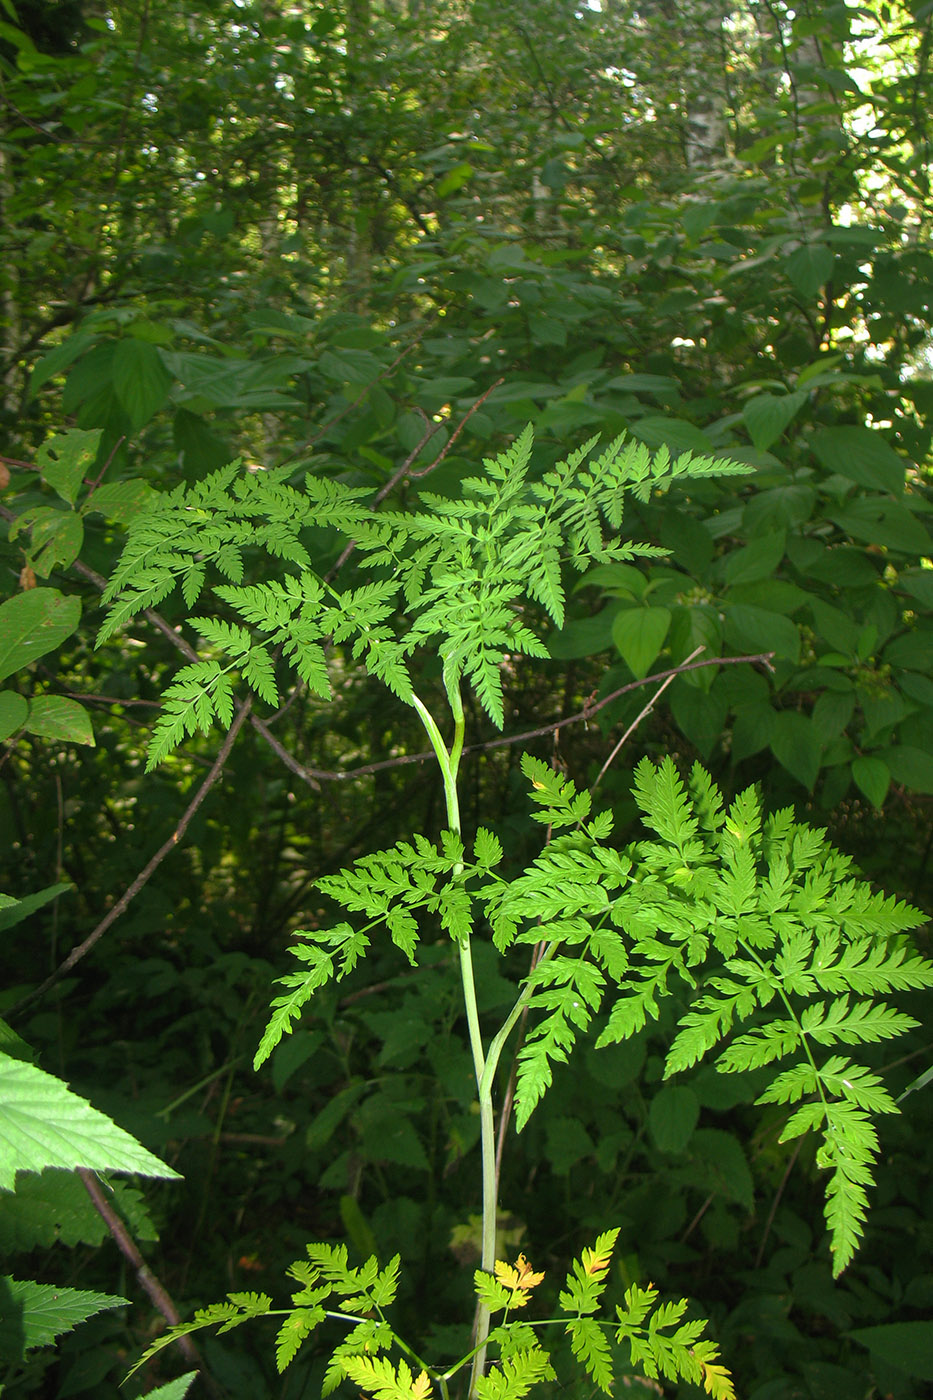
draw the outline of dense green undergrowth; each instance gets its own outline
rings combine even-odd
[[[793,812],[880,888],[930,913],[933,667],[930,511],[931,309],[928,4],[656,9],[422,0],[98,7],[0,0],[0,507],[0,884],[6,961],[0,1013],[22,1035],[0,1049],[44,1078],[38,1103],[77,1112],[63,1085],[126,1131],[177,1180],[111,1181],[96,1203],[65,1160],[0,1195],[1,1270],[23,1281],[0,1380],[8,1397],[182,1394],[198,1361],[165,1349],[127,1382],[125,1372],[171,1322],[235,1292],[289,1307],[289,1269],[314,1241],[348,1243],[348,1268],[403,1259],[389,1324],[431,1364],[467,1353],[484,1232],[477,1174],[482,1117],[453,940],[417,903],[414,957],[339,901],[377,872],[414,869],[452,920],[472,900],[474,998],[486,1034],[509,1018],[538,944],[527,921],[502,953],[492,943],[485,883],[520,880],[573,832],[532,822],[538,782],[570,781],[614,827],[591,847],[631,858],[657,844],[635,775],[670,758],[685,784],[699,759],[729,811]],[[603,1321],[652,1284],[705,1317],[741,1394],[760,1400],[916,1400],[933,1376],[928,990],[898,991],[899,1039],[832,1046],[833,1015],[852,1027],[862,990],[815,1025],[820,1071],[848,1054],[904,1112],[883,1114],[860,1251],[835,1281],[822,1203],[832,1172],[819,1131],[779,1142],[800,1102],[754,1104],[784,1062],[722,1075],[707,1058],[664,1077],[671,1047],[714,990],[675,971],[643,1028],[604,1046],[618,984],[590,957],[607,981],[566,1066],[545,1054],[553,1081],[499,1162],[498,1260],[538,1276],[521,1318],[559,1317],[559,1294],[608,1228],[618,1228],[605,1280]],[[448,787],[417,708],[370,676],[407,674],[447,745],[455,728],[429,613],[452,602],[441,582],[406,653],[420,541],[391,520],[475,521],[483,459],[509,451],[529,420],[536,426],[528,483],[540,485],[585,438],[743,464],[745,476],[685,476],[627,499],[620,535],[638,552],[562,570],[559,610],[547,550],[516,548],[515,577],[538,588],[496,620],[504,641],[471,649],[466,614],[445,642],[462,676],[465,737],[456,772],[466,888],[450,906]],[[227,546],[244,577],[217,576],[196,606],[177,588],[95,648],[102,596],[134,519],[153,501],[186,491],[188,531],[173,523],[191,596],[206,478],[240,458],[224,492],[244,505],[277,481],[280,503]],[[318,1328],[279,1375],[274,1321],[193,1337],[217,1385],[233,1397],[318,1395],[340,1329]],[[275,994],[303,999],[305,975],[366,937],[366,958],[319,988],[258,1072],[252,1064]],[[67,1288],[111,1302],[48,1346],[56,1314],[23,1345],[23,1296],[44,1308]],[[287,583],[309,566],[256,548],[288,515],[301,498],[299,539],[322,586],[320,611]],[[545,1337],[558,1395],[589,1395],[563,1318]],[[540,1003],[517,1022],[500,1060],[495,1107],[509,1101],[515,1049],[542,1052]],[[342,604],[389,610],[364,633],[327,633]],[[501,865],[478,874],[478,829],[502,845]],[[235,612],[272,581],[281,587],[272,614]],[[614,1351],[618,1390],[636,1388],[628,1343]],[[306,677],[290,669],[289,628],[309,647]],[[409,591],[373,596],[400,562]],[[152,734],[179,746],[148,772]],[[723,854],[701,823],[706,875]],[[260,687],[246,716],[239,668]],[[121,1221],[138,1254],[114,1243]]]
[[[344,654],[416,713],[432,749],[444,790],[441,839],[419,833],[316,883],[326,899],[368,922],[316,923],[293,949],[303,969],[287,976],[253,1060],[255,1070],[271,1058],[279,1088],[314,1054],[320,1031],[284,1041],[311,998],[335,1036],[334,1003],[317,994],[352,977],[381,929],[445,1007],[461,1106],[474,1123],[455,1147],[463,1175],[475,1157],[481,1215],[459,1237],[477,1246],[475,1339],[458,1360],[425,1361],[425,1327],[444,1319],[416,1315],[412,1344],[388,1314],[398,1295],[401,1249],[381,1272],[375,1255],[358,1268],[329,1244],[308,1244],[310,1263],[292,1262],[287,1272],[300,1286],[284,1313],[269,1293],[240,1289],[166,1334],[146,1355],[215,1324],[224,1335],[244,1322],[277,1316],[276,1366],[289,1368],[320,1326],[343,1325],[322,1382],[327,1394],[348,1378],[377,1398],[457,1394],[468,1367],[471,1397],[516,1397],[559,1376],[543,1321],[510,1318],[546,1275],[500,1257],[500,1179],[511,1110],[521,1133],[579,1039],[596,1029],[594,1074],[604,1047],[623,1046],[633,1080],[650,1023],[671,1027],[644,1125],[662,1156],[705,1145],[710,1196],[751,1205],[751,1177],[741,1136],[698,1127],[700,1102],[688,1073],[723,1042],[715,1067],[740,1083],[729,1103],[775,1106],[774,1146],[817,1134],[816,1169],[827,1171],[826,1218],[835,1277],[850,1263],[863,1231],[879,1143],[873,1119],[897,1108],[879,1073],[843,1053],[907,1034],[919,1023],[877,997],[929,986],[933,973],[899,938],[923,917],[850,876],[850,862],[786,810],[764,823],[757,794],[748,789],[728,806],[698,763],[686,790],[670,760],[636,768],[632,794],[647,836],[618,848],[611,817],[556,769],[528,755],[520,763],[547,834],[545,848],[522,869],[490,826],[464,832],[460,799],[469,694],[498,729],[505,725],[504,673],[511,656],[548,657],[537,635],[543,618],[560,628],[565,620],[564,568],[607,568],[657,550],[620,538],[626,497],[643,500],[685,478],[747,469],[617,441],[591,459],[592,441],[541,475],[532,471],[530,430],[451,499],[423,494],[421,510],[373,509],[365,492],[307,475],[299,489],[291,471],[248,473],[236,462],[195,487],[134,501],[128,541],[103,599],[111,604],[98,644],[179,589],[188,608],[210,597],[215,614],[195,613],[190,624],[207,649],[170,682],[149,746],[148,770],[219,721],[233,741],[254,707],[277,707],[285,662],[312,695],[331,701]],[[621,1226],[602,1217],[595,1246],[577,1257],[561,1294],[563,1333],[592,1385],[610,1390],[614,1371],[700,1383],[716,1398],[734,1395],[732,1378],[687,1300],[658,1306],[656,1289],[631,1281],[611,1323],[596,1318]],[[570,1115],[551,1120],[544,1156],[560,1175],[583,1138],[609,1165],[639,1140],[598,1108],[589,1127]],[[414,1104],[383,1091],[374,1156],[430,1171]],[[59,642],[61,594],[34,588],[7,653],[10,670]],[[411,1035],[411,1006],[379,1009],[386,984],[377,981],[371,1018],[397,1039],[416,1079],[423,1062],[444,1086],[422,1018]],[[125,1168],[125,1159],[89,1154],[65,1121],[63,1156],[34,1114],[31,1127],[47,1155],[10,1159],[9,1171],[65,1166]],[[90,447],[81,434],[59,439],[45,455],[46,475],[63,497],[76,502]],[[316,1118],[322,1147],[345,1119],[364,1124],[374,1097],[359,1079],[340,1091]],[[354,1249],[378,1241],[352,1190],[342,1193],[340,1211]],[[322,572],[307,545],[320,530],[338,530],[347,542],[336,567]],[[78,702],[61,696],[57,722],[78,742],[93,738]],[[347,588],[334,576],[352,554],[363,556],[367,583]],[[73,1321],[125,1300],[76,1293]],[[49,1335],[29,1331],[30,1309],[46,1295],[25,1298],[23,1354]],[[245,582],[246,561],[258,547],[268,558],[258,583]],[[485,988],[491,972],[505,1011],[489,1019]],[[322,1177],[337,1184],[346,1166],[338,1156]],[[523,973],[510,954],[532,949]],[[118,1130],[97,1116],[101,1141]],[[31,705],[19,727],[37,732]]]

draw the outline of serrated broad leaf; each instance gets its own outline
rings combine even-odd
[[[49,1345],[59,1337],[101,1311],[129,1305],[129,1300],[120,1296],[3,1277],[0,1281],[0,1353],[7,1363],[18,1361],[30,1350]]]
[[[93,1170],[136,1173],[157,1178],[181,1179],[178,1173],[169,1168],[122,1129],[70,1090],[63,1082],[35,1066],[0,1054],[0,1189],[11,1189],[18,1170],[38,1172],[47,1167],[82,1168]]]

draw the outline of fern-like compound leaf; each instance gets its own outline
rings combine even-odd
[[[529,426],[502,454],[485,462],[485,475],[465,479],[457,501],[422,493],[419,511],[373,510],[363,490],[308,474],[301,490],[291,483],[289,468],[250,473],[235,461],[197,484],[158,495],[131,522],[126,545],[103,598],[111,609],[98,637],[105,641],[141,611],[160,605],[178,585],[189,608],[209,589],[251,626],[265,632],[303,682],[324,698],[330,693],[322,644],[344,645],[405,704],[415,697],[406,658],[422,648],[435,651],[443,661],[445,686],[452,700],[460,680],[465,678],[495,725],[504,725],[503,669],[514,654],[549,655],[529,615],[538,607],[555,627],[565,623],[563,568],[659,553],[653,546],[619,541],[626,493],[640,497],[676,476],[745,469],[684,455],[672,466],[664,448],[652,458],[644,446],[618,439],[593,458],[594,440],[581,446],[537,481],[528,479],[533,435]],[[302,532],[324,526],[350,538],[370,578],[341,593],[318,577]],[[228,651],[235,634],[220,620],[202,619],[202,635],[237,657],[240,673],[261,699],[277,704],[277,690],[267,652],[253,648]],[[164,757],[188,732],[175,714],[160,730],[152,763]],[[243,581],[258,552],[275,563],[278,575],[260,583]]]
[[[616,1228],[600,1234],[592,1248],[585,1248],[579,1259],[574,1261],[566,1278],[565,1286],[559,1297],[560,1305],[565,1311],[585,1315],[594,1313],[597,1309],[608,1278],[608,1269],[613,1249],[620,1230]]]
[[[372,1355],[391,1347],[395,1340],[390,1328],[382,1319],[374,1318],[359,1322],[336,1347],[325,1370],[321,1393],[323,1397],[329,1396],[347,1377],[342,1361],[349,1356]]]
[[[581,1317],[568,1322],[566,1328],[574,1355],[599,1389],[611,1395],[614,1378],[609,1345],[603,1328],[593,1318]]]
[[[314,993],[332,979],[339,981],[351,972],[369,945],[369,940],[365,932],[343,922],[327,932],[302,932],[296,935],[309,941],[295,946],[291,952],[307,965],[307,970],[288,974],[277,980],[277,984],[287,988],[286,992],[273,999],[271,1016],[254,1057],[253,1066],[257,1069],[269,1056],[285,1034],[292,1030],[294,1022]]]
[[[388,1358],[363,1356],[345,1356],[341,1362],[345,1374],[358,1386],[377,1400],[427,1400],[434,1392],[427,1374],[422,1370],[416,1377],[403,1358],[396,1369]]]
[[[205,660],[185,667],[163,694],[163,710],[154,728],[145,770],[150,771],[186,738],[197,732],[208,733],[215,716],[227,727],[232,722],[233,708],[232,684],[226,671],[215,661]]]
[[[325,1318],[326,1314],[322,1306],[297,1308],[288,1316],[279,1329],[275,1343],[276,1366],[279,1373],[283,1372],[295,1357],[303,1342]]]
[[[624,1304],[617,1307],[616,1343],[628,1345],[632,1363],[652,1380],[662,1376],[673,1381],[682,1380],[701,1385],[718,1400],[735,1400],[735,1393],[730,1373],[718,1363],[718,1349],[710,1339],[702,1336],[707,1324],[703,1319],[683,1320],[687,1305],[686,1299],[657,1306],[657,1291],[652,1285],[644,1289],[634,1285],[626,1291]]]
[[[196,1311],[193,1320],[171,1327],[151,1344],[126,1375],[131,1376],[151,1358],[166,1347],[181,1338],[208,1327],[217,1326],[220,1333],[225,1333],[255,1318],[268,1315],[272,1310],[272,1298],[265,1294],[243,1292],[228,1294],[228,1300]]]
[[[669,762],[639,765],[634,792],[652,835],[619,854],[603,847],[604,826],[567,780],[538,760],[525,758],[522,763],[540,819],[569,833],[554,837],[540,857],[508,884],[492,881],[480,890],[497,947],[523,940],[543,947],[525,990],[530,1023],[518,1062],[516,1125],[521,1128],[551,1083],[554,1067],[567,1059],[576,1037],[607,998],[611,1006],[596,1047],[627,1039],[660,1014],[661,1002],[676,989],[688,1001],[666,1060],[665,1075],[677,1073],[718,1049],[717,1070],[731,1074],[774,1067],[760,1101],[794,1105],[783,1139],[814,1131],[821,1139],[818,1160],[828,1167],[827,1218],[835,1269],[843,1267],[861,1230],[876,1141],[873,1118],[895,1108],[886,1088],[868,1069],[836,1051],[892,1038],[912,1028],[914,1019],[881,1001],[877,993],[933,984],[933,967],[907,949],[902,936],[922,920],[916,909],[875,895],[824,837],[783,812],[765,821],[755,791],[740,794],[727,809],[709,777],[696,769],[686,785]]]
[[[504,1357],[476,1382],[476,1394],[479,1400],[522,1400],[537,1383],[545,1380],[554,1381],[556,1376],[547,1353],[537,1346],[515,1351]]]

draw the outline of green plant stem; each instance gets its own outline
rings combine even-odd
[[[489,1072],[484,1048],[477,1004],[470,937],[457,940],[461,981],[480,1109],[483,1215],[481,1268],[490,1273],[494,1270],[497,1226],[497,1180],[495,1150],[495,1124],[492,1101],[492,1083],[494,1074]],[[421,719],[436,756],[443,778],[448,826],[458,837],[462,834],[456,778],[464,743],[465,721],[459,689],[451,684],[448,690],[454,724],[454,737],[449,751],[432,715],[417,695],[413,695],[412,703]],[[471,1374],[470,1395],[474,1396],[476,1384],[484,1373],[487,1337],[489,1332],[490,1314],[485,1304],[478,1302],[474,1324],[474,1342],[476,1347]]]
[[[492,1084],[504,1046],[511,1032],[531,998],[534,988],[527,983],[491,1043],[486,1058],[484,1081],[480,1091],[482,1096],[484,1090],[491,1098]],[[551,959],[557,952],[559,944],[555,943],[548,946],[537,960],[535,967]]]

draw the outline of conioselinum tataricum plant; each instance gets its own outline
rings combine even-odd
[[[150,1352],[197,1328],[219,1323],[223,1331],[256,1316],[280,1316],[276,1358],[281,1369],[328,1319],[341,1326],[326,1373],[325,1395],[347,1380],[378,1400],[421,1400],[462,1390],[473,1400],[516,1400],[555,1375],[541,1336],[559,1325],[593,1384],[608,1392],[617,1350],[646,1377],[698,1382],[717,1400],[732,1400],[733,1384],[702,1319],[688,1318],[686,1300],[661,1303],[653,1287],[630,1286],[610,1318],[600,1313],[617,1229],[608,1227],[574,1262],[559,1293],[557,1315],[526,1321],[523,1310],[543,1278],[521,1254],[512,1264],[496,1259],[497,1182],[494,1101],[499,1063],[520,1021],[527,1027],[517,1059],[515,1126],[520,1132],[598,1011],[604,1013],[597,1046],[624,1040],[644,1028],[672,992],[688,1004],[667,1054],[665,1073],[672,1076],[714,1052],[721,1073],[774,1067],[758,1102],[789,1105],[782,1140],[817,1134],[835,1273],[851,1260],[862,1230],[877,1141],[874,1119],[896,1107],[878,1076],[849,1058],[855,1046],[900,1034],[915,1023],[881,999],[888,993],[933,983],[933,968],[910,950],[903,936],[922,916],[853,877],[848,859],[786,810],[766,819],[751,789],[728,805],[699,764],[685,782],[670,759],[638,764],[633,788],[647,835],[624,846],[614,843],[612,812],[594,810],[591,795],[529,754],[522,761],[534,817],[549,835],[532,864],[509,879],[501,842],[488,827],[462,830],[458,777],[466,736],[463,694],[468,687],[495,726],[504,726],[503,664],[516,655],[548,657],[535,622],[563,625],[565,572],[660,552],[622,537],[624,499],[644,500],[677,479],[746,471],[726,461],[657,452],[619,438],[595,457],[593,440],[541,475],[532,474],[530,428],[452,500],[422,492],[415,510],[375,509],[369,491],[310,474],[297,486],[292,468],[254,472],[234,462],[197,485],[166,493],[136,519],[104,599],[111,607],[100,641],[180,587],[187,607],[211,600],[188,620],[205,649],[167,688],[147,759],[150,770],[193,733],[233,722],[237,683],[274,707],[287,667],[317,696],[329,697],[333,657],[347,655],[419,715],[443,779],[447,822],[440,833],[418,833],[317,883],[348,917],[332,927],[296,933],[296,970],[283,976],[254,1063],[265,1061],[320,987],[346,977],[385,933],[413,965],[425,934],[446,933],[457,961],[479,1108],[483,1226],[473,1346],[455,1361],[431,1364],[396,1334],[389,1319],[401,1260],[351,1267],[346,1246],[314,1243],[290,1271],[296,1289],[282,1310],[266,1294],[234,1294],[162,1337]],[[501,954],[522,943],[537,952],[501,1025],[485,1026],[478,1011],[471,954],[476,939],[491,940]],[[342,534],[358,553],[364,584],[343,589],[315,568],[306,533],[322,526]],[[276,562],[265,582],[244,583],[244,552],[260,549]],[[424,679],[423,657],[439,660],[440,682]]]

